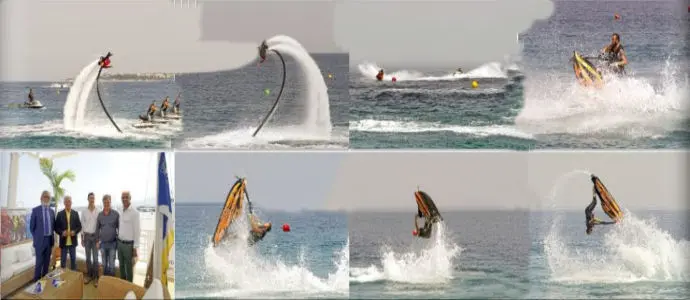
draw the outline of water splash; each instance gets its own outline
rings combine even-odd
[[[307,50],[293,38],[283,35],[279,35],[271,38],[266,41],[269,50],[276,50],[284,54],[288,54],[294,58],[300,67],[305,78],[305,98],[307,102],[307,111],[306,118],[303,123],[304,127],[312,134],[317,134],[321,136],[329,137],[332,129],[330,117],[329,96],[328,98],[327,87],[320,69],[314,60],[309,54]]]
[[[372,265],[366,268],[351,268],[350,273],[350,282],[367,282],[386,281],[401,282],[419,284],[443,284],[453,279],[453,260],[461,254],[462,248],[448,240],[446,233],[446,228],[443,222],[438,222],[433,236],[428,247],[419,252],[414,252],[396,253],[390,246],[384,246],[381,250],[381,264],[382,268]]]
[[[549,233],[543,240],[545,254],[552,280],[561,282],[579,284],[584,282],[603,283],[647,281],[676,281],[681,282],[689,280],[688,263],[690,259],[689,244],[687,240],[678,240],[674,238],[667,232],[659,228],[653,220],[643,220],[626,211],[626,217],[619,224],[612,226],[611,230],[604,237],[604,244],[602,249],[594,249],[590,248],[582,249],[573,248],[565,241],[559,229],[562,225],[560,218],[554,223]]]
[[[63,110],[63,117],[64,129],[73,131],[81,129],[84,125],[85,114],[90,93],[93,88],[97,78],[99,69],[98,60],[95,60],[84,67],[75,79],[70,88]]]
[[[491,62],[464,73],[452,73],[441,76],[432,76],[416,71],[403,70],[388,72],[384,75],[383,81],[391,81],[394,76],[397,81],[446,81],[473,78],[471,79],[490,78],[507,78],[507,68],[504,68],[499,62]],[[369,78],[373,81],[381,68],[373,63],[364,63],[357,66],[361,75],[366,78]]]

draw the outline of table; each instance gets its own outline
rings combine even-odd
[[[20,290],[13,298],[18,299],[82,299],[83,295],[83,273],[66,269],[62,269],[63,273],[58,276],[61,280],[65,280],[63,284],[56,288],[51,283],[52,279],[46,277],[42,278],[46,283],[43,292],[36,295],[28,293],[24,291],[25,288]]]

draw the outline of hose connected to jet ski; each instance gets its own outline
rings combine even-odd
[[[99,101],[105,113],[111,122],[118,131],[118,132],[122,133],[122,131],[115,122],[111,116],[106,108],[101,96],[99,86],[99,82],[102,70],[104,69],[103,61],[111,55],[109,52],[106,56],[106,57],[102,58],[99,62],[100,67],[98,73],[96,80],[96,90]]]
[[[281,53],[274,49],[270,50],[277,54],[281,61],[283,70],[283,75],[282,80],[281,87],[276,99],[271,108],[269,112],[263,119],[256,130],[252,135],[254,138],[257,134],[265,124],[275,111],[275,110],[280,99],[285,85],[286,79],[286,66],[285,61]],[[266,41],[263,41],[259,48],[259,55],[263,61],[266,57],[266,52],[268,48]]]

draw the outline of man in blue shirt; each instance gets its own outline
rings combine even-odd
[[[35,249],[35,258],[36,260],[33,281],[36,281],[45,276],[48,272],[52,250],[54,243],[54,236],[55,212],[48,206],[51,198],[49,191],[43,191],[41,195],[41,204],[32,210],[30,221],[30,229],[33,239],[33,246]]]

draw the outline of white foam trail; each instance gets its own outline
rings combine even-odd
[[[305,49],[295,40],[290,37],[282,35],[278,35],[271,38],[266,41],[269,50],[277,50],[283,54],[287,54],[293,57],[301,68],[305,79],[305,87],[307,104],[307,111],[306,118],[303,124],[310,133],[320,135],[324,137],[329,137],[332,129],[330,117],[329,96],[328,98],[327,87],[320,69],[314,60]]]
[[[64,128],[67,130],[78,130],[82,128],[86,109],[89,96],[96,80],[99,67],[98,60],[95,60],[82,69],[78,76],[75,79],[70,88],[63,110],[63,116]]]
[[[337,253],[333,253],[336,257],[334,264],[336,270],[324,278],[318,277],[309,270],[307,260],[308,254],[304,248],[300,254],[300,263],[293,265],[286,263],[277,257],[266,257],[257,252],[257,248],[248,246],[246,240],[249,230],[246,218],[237,218],[238,222],[234,222],[229,232],[237,233],[236,237],[215,248],[210,243],[204,252],[205,268],[201,270],[208,270],[207,279],[218,281],[218,289],[204,290],[190,292],[190,296],[203,297],[270,297],[274,296],[283,297],[287,294],[295,297],[307,295],[327,295],[346,296],[349,290],[348,272],[349,266],[349,242]]]
[[[255,149],[259,148],[272,149],[286,148],[325,149],[346,149],[349,142],[349,133],[347,128],[332,131],[328,143],[324,143],[322,135],[317,134],[313,134],[309,132],[305,132],[303,126],[284,126],[277,128],[266,128],[262,129],[261,133],[255,137],[250,137],[256,128],[250,127],[240,128],[222,132],[218,134],[188,139],[184,141],[183,147],[196,149],[203,148],[248,148]]]
[[[351,121],[349,124],[350,131],[371,132],[390,132],[409,133],[432,132],[453,132],[461,134],[466,134],[483,137],[488,136],[506,136],[527,139],[533,139],[531,134],[522,132],[512,126],[495,125],[485,126],[464,126],[425,122],[403,121],[375,120],[366,119],[368,120]]]
[[[499,62],[492,62],[480,66],[468,72],[462,73],[452,73],[441,76],[430,76],[418,71],[414,71],[402,70],[385,73],[383,81],[391,81],[394,76],[397,81],[444,81],[464,79],[499,78],[507,78],[506,71]],[[357,66],[361,75],[374,81],[376,80],[376,76],[381,68],[373,63],[364,63]]]
[[[419,284],[437,284],[446,283],[453,278],[453,273],[454,269],[453,260],[462,253],[462,248],[455,244],[447,240],[445,232],[446,228],[441,221],[435,227],[434,234],[428,247],[419,252],[408,252],[400,254],[394,252],[389,246],[384,246],[381,252],[381,262],[382,268],[372,265],[366,268],[351,268],[350,273],[350,282],[359,282],[363,283],[367,282],[386,281],[401,282]]]
[[[602,89],[583,88],[571,77],[544,75],[527,76],[525,83],[525,105],[516,118],[516,125],[529,132],[536,134],[580,134],[603,133],[629,136],[634,138],[643,137],[659,137],[670,131],[685,129],[683,123],[689,103],[687,74],[679,73],[678,67],[668,62],[659,75],[661,87],[655,88],[647,79],[630,76],[621,78],[611,77]]]
[[[610,229],[596,228],[600,231],[607,230],[604,240],[603,249],[588,249],[576,248],[563,240],[563,235],[559,231],[561,224],[561,217],[554,222],[550,232],[544,239],[544,251],[551,274],[551,280],[578,284],[583,282],[604,283],[647,281],[689,281],[688,264],[690,257],[688,241],[675,239],[667,232],[659,228],[653,221],[639,219],[626,210],[626,217],[618,224],[609,226]],[[582,232],[584,236],[584,227]]]

